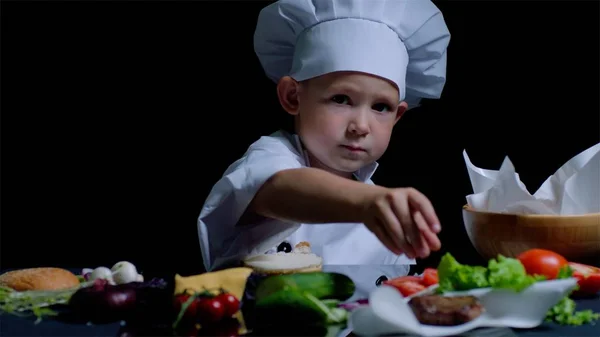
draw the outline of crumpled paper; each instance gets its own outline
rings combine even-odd
[[[518,174],[508,156],[504,160],[499,171],[478,168],[472,164],[465,149],[463,154],[474,193],[466,197],[468,205],[476,210],[500,213],[527,214],[579,215],[600,212],[600,142],[569,160],[542,184],[540,188],[531,196],[526,187],[521,181]]]

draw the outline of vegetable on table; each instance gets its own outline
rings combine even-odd
[[[578,278],[578,289],[572,294],[575,296],[581,296],[596,295],[600,290],[600,268],[583,264],[572,262],[567,263],[571,269],[573,273],[573,277]]]
[[[564,258],[555,253],[538,249],[533,249],[524,252],[516,258],[510,258],[500,255],[495,259],[490,260],[487,267],[463,265],[456,261],[450,253],[446,253],[442,258],[438,267],[439,285],[437,292],[442,293],[452,291],[461,291],[487,287],[509,289],[516,291],[521,291],[536,282],[552,279],[558,279],[570,277],[577,277],[582,284],[585,280],[597,280],[595,276],[586,278],[585,275],[599,275],[598,268],[565,262]],[[580,325],[590,323],[596,320],[600,319],[600,315],[589,310],[576,311],[576,303],[568,295],[547,312],[546,320],[563,325]],[[586,281],[596,285],[595,281]]]
[[[291,289],[309,293],[317,298],[322,299],[330,298],[343,300],[351,297],[355,291],[355,285],[349,277],[345,275],[337,273],[314,272],[312,273],[301,273],[285,275],[276,275],[267,277],[262,280],[256,290],[256,300],[264,298],[283,289]]]
[[[111,284],[124,284],[134,282],[143,282],[144,280],[143,276],[139,274],[135,265],[127,261],[119,261],[111,269],[101,266],[94,269],[84,268],[82,272],[83,280],[86,281],[94,281],[98,279],[102,279],[106,280]]]
[[[576,304],[573,299],[572,299],[567,296],[562,299],[555,306],[550,309],[546,315],[546,321],[556,323],[562,325],[574,325],[576,326],[586,324],[600,319],[600,313],[595,313],[591,310],[586,310],[576,311]]]
[[[438,283],[438,270],[431,268],[426,268],[421,276],[403,276],[391,279],[383,282],[384,286],[385,285],[391,286],[395,288],[405,297],[410,296],[425,290],[425,289]]]
[[[397,289],[402,295],[402,296],[407,297],[422,291],[427,288],[423,283],[423,279],[418,276],[403,276],[384,281],[383,284],[386,285],[391,286]]]
[[[220,294],[216,295],[212,292],[208,290],[201,292],[195,292],[191,294],[188,292],[181,293],[174,296],[174,308],[177,315],[172,328],[177,329],[181,326],[187,326],[199,324],[204,328],[225,320],[231,319],[240,309],[240,301],[232,294],[221,288]]]
[[[540,275],[549,280],[556,279],[563,268],[564,269],[568,264],[567,260],[561,255],[549,250],[541,249],[530,249],[517,256],[517,258],[522,264],[529,275]]]
[[[439,277],[437,269],[431,268],[426,268],[423,273],[422,278],[423,278],[422,283],[427,287],[432,286],[439,283]]]
[[[8,288],[0,288],[0,311],[20,316],[36,316],[38,322],[45,317],[50,316],[56,319],[68,321],[72,323],[103,322],[109,322],[139,318],[150,319],[159,319],[166,310],[171,308],[168,305],[172,295],[167,289],[167,283],[161,279],[154,279],[147,283],[135,282],[118,285],[111,285],[108,280],[99,278],[92,282],[82,283],[79,288],[50,291],[24,291],[18,292]]]
[[[479,288],[484,288],[489,286],[489,282],[487,276],[487,268],[480,266],[472,266],[460,264],[450,253],[446,253],[442,258],[437,268],[438,272],[439,282],[438,292],[467,290]]]
[[[248,292],[253,294],[252,321],[253,329],[263,329],[267,327],[275,328],[302,325],[325,327],[346,324],[348,317],[348,311],[338,305],[343,301],[351,297],[355,290],[355,285],[351,279],[345,275],[336,273],[314,272],[283,275],[268,276],[257,281],[255,289],[249,288]]]
[[[188,276],[175,275],[175,283],[172,298],[175,315],[171,324],[172,328],[185,334],[188,329],[198,328],[201,334],[211,333],[221,336],[221,332],[217,333],[216,331],[230,331],[235,330],[240,334],[247,332],[245,318],[241,311],[243,301],[242,297],[246,295],[246,289],[253,272],[252,268],[238,267]]]
[[[232,316],[239,311],[240,307],[240,303],[239,299],[234,296],[233,294],[224,292],[218,296],[217,295],[216,300],[223,304],[224,310],[224,315],[229,317]]]
[[[300,291],[296,289],[283,289],[257,301],[255,309],[257,312],[256,317],[259,325],[280,325],[293,326],[297,324],[326,325],[343,323],[347,320],[348,314],[346,310],[328,305],[307,291]]]
[[[413,281],[405,280],[400,282],[392,283],[386,283],[387,285],[391,285],[397,289],[403,296],[407,297],[420,292],[426,289],[424,285],[419,282]]]
[[[170,312],[172,295],[163,279],[153,279],[148,282],[133,282],[122,284],[112,285],[105,279],[96,279],[92,286],[80,288],[71,297],[68,303],[70,319],[81,322],[105,323],[123,320],[127,321],[140,319],[149,320],[160,319]]]
[[[4,287],[0,287],[0,311],[22,317],[36,317],[36,323],[40,322],[46,317],[58,316],[58,313],[50,307],[58,304],[64,304],[68,303],[71,297],[78,289],[57,290],[47,291],[32,290],[28,291],[16,291],[10,288]]]
[[[122,284],[127,283],[134,282],[138,281],[138,272],[136,267],[131,263],[126,261],[122,261],[116,263],[111,269],[113,281],[117,284]]]
[[[491,287],[495,288],[512,289],[516,291],[521,291],[542,278],[528,275],[523,265],[517,259],[504,257],[500,255],[495,259],[490,260],[487,267],[479,266],[472,266],[460,264],[450,253],[446,253],[442,258],[438,267],[439,283],[438,292],[459,291]]]
[[[536,282],[545,279],[537,275],[529,275],[522,263],[518,260],[513,258],[508,258],[500,255],[495,259],[491,259],[488,264],[488,281],[491,287],[495,288],[512,289],[518,291],[522,291]]]

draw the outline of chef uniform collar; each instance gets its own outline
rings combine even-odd
[[[373,175],[377,169],[379,165],[377,162],[373,162],[368,164],[353,173],[354,177],[359,181],[363,182],[367,182]],[[310,161],[306,150],[300,138],[297,134],[289,134],[285,131],[284,136],[285,134],[295,147],[298,152],[302,154],[302,158],[304,159],[305,165],[310,167]]]
[[[400,101],[406,101],[410,109],[419,105],[421,98],[439,98],[446,81],[446,53],[450,35],[440,10],[430,0],[280,0],[265,7],[260,12],[254,37],[254,49],[267,76],[275,82],[287,74],[299,82],[335,71],[351,71],[367,73],[386,79],[398,86]]]

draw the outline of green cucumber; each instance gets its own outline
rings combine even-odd
[[[347,321],[348,315],[346,310],[339,308],[332,308],[308,292],[304,292],[288,288],[280,290],[258,300],[257,299],[255,310],[258,325],[274,325],[307,324],[321,326],[344,323]],[[262,322],[258,321],[261,318],[266,320]]]
[[[302,273],[283,275],[270,276],[262,280],[258,286],[256,292],[256,300],[258,301],[271,295],[279,291],[288,289],[310,294],[319,300],[328,299],[333,299],[343,301],[351,297],[355,291],[355,284],[348,276],[337,273],[311,272],[313,273]]]

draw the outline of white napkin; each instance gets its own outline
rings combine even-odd
[[[573,215],[595,213],[600,212],[600,142],[569,160],[542,184],[540,188],[532,196],[520,179],[511,161],[506,157],[499,171],[481,169],[472,164],[465,150],[463,154],[474,193],[466,197],[468,205],[475,209],[484,211],[519,214],[540,214]]]

